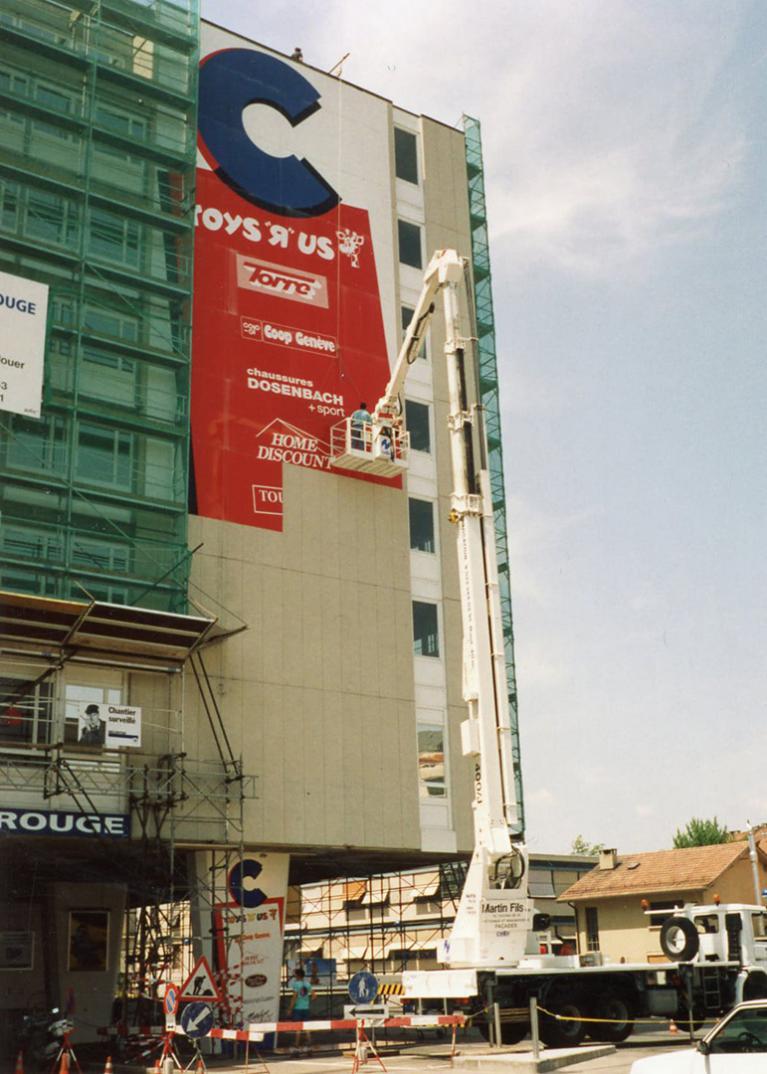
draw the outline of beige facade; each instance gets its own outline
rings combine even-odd
[[[256,777],[257,798],[246,802],[245,844],[262,847],[346,847],[467,853],[472,847],[470,765],[461,757],[459,725],[465,714],[461,693],[461,627],[453,530],[447,520],[451,482],[447,433],[447,385],[441,350],[444,340],[439,312],[431,328],[427,360],[419,360],[405,394],[430,406],[432,452],[413,452],[410,474],[401,490],[285,464],[283,533],[191,516],[189,545],[203,545],[194,557],[191,595],[228,629],[247,628],[206,651],[205,662],[235,754],[242,753],[244,770]],[[392,125],[405,122],[418,133],[423,181],[403,210],[422,227],[425,261],[434,249],[450,245],[471,254],[463,134],[436,122],[388,107]],[[440,830],[450,838],[429,844],[419,806],[417,710],[425,705],[440,713],[446,729],[446,792]],[[440,656],[413,656],[413,555],[420,561],[422,594],[439,605]],[[190,755],[214,759],[215,748],[195,684],[187,678],[184,706],[184,747]],[[433,498],[437,550],[434,554],[411,553],[408,525],[408,493]],[[415,304],[423,271],[401,265],[390,284],[399,305]],[[392,227],[396,227],[399,185],[391,163]]]

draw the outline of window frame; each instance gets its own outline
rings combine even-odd
[[[416,133],[405,128],[394,125],[394,151],[395,177],[416,186],[420,186],[419,138]],[[412,161],[409,158],[412,150]]]
[[[430,601],[413,598],[411,604],[413,639],[413,657],[425,657],[429,659],[441,659],[441,632],[440,627],[439,604],[434,601]],[[423,608],[430,608],[434,610],[434,633],[424,633],[421,638],[416,636],[416,607]],[[429,644],[433,645],[432,650],[428,649]],[[426,649],[422,645],[426,639]],[[427,639],[435,639],[430,643]],[[416,646],[421,645],[420,651]]]
[[[432,436],[431,405],[415,399],[405,398],[405,425],[407,430],[410,435],[410,450],[419,452],[425,455],[432,455]],[[419,447],[414,442],[412,417],[417,414],[422,412],[411,409],[415,407],[420,407],[425,411],[427,439],[427,447]]]
[[[411,552],[419,552],[431,556],[437,554],[437,528],[435,522],[435,501],[409,495],[408,500],[409,524],[409,532],[410,548]],[[413,526],[413,504],[424,505],[429,508],[430,530],[430,540],[425,543],[432,547],[422,547],[413,542],[414,527]]]
[[[416,222],[398,216],[397,221],[398,251],[398,260],[400,264],[422,271],[424,266],[423,237],[423,226]],[[418,256],[417,261],[403,259],[403,239],[405,240],[404,245],[408,245],[408,234],[411,241],[417,234],[418,244]]]
[[[418,794],[420,802],[444,802],[448,797],[447,760],[446,729],[443,723],[435,722],[419,722],[416,727],[418,776]],[[442,776],[429,778],[424,776],[421,770],[422,766],[421,757],[430,751],[421,748],[420,735],[425,734],[433,734],[438,733],[440,737],[442,760]],[[431,895],[432,899],[438,900],[438,895]],[[432,750],[432,753],[441,752]]]

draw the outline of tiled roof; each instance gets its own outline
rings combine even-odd
[[[590,872],[583,876],[559,896],[559,901],[572,901],[588,898],[603,898],[630,894],[638,896],[705,889],[711,885],[737,860],[748,855],[748,848],[745,842],[738,841],[708,846],[621,855],[614,869],[601,869],[597,866]]]

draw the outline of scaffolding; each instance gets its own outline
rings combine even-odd
[[[519,834],[524,834],[525,823],[515,663],[509,551],[508,544],[500,404],[491,272],[480,124],[478,120],[464,115],[463,122],[468,183],[475,307],[478,341],[480,398],[484,407],[488,454],[488,465],[495,529],[499,584],[509,697],[512,757],[516,795]]]
[[[189,433],[189,393],[198,22],[198,0],[5,0],[1,10],[0,79],[0,270],[50,286],[43,412],[39,420],[4,412],[0,417],[0,512],[0,588],[59,597],[88,595],[111,602],[185,612],[189,557],[186,546]]]
[[[363,969],[373,972],[381,981],[407,970],[437,968],[437,943],[446,937],[451,926],[466,873],[466,861],[437,864],[429,868],[333,880],[299,888],[299,903],[285,933],[286,957],[302,963],[310,972],[325,967],[326,1000],[329,1014],[333,1004],[339,1005],[335,981],[344,981]],[[332,967],[332,978],[327,975],[327,966]]]
[[[130,817],[131,839],[109,840],[102,829],[91,830],[78,862],[92,880],[125,885],[128,897],[116,1018],[131,1026],[156,1020],[159,986],[171,978],[181,983],[199,954],[228,948],[241,926],[236,920],[217,926],[213,910],[228,899],[227,882],[233,863],[245,855],[245,802],[256,797],[256,778],[243,770],[242,757],[234,754],[201,648],[213,629],[213,620],[97,604],[80,604],[0,593],[3,662],[0,674],[0,798],[20,810],[51,810],[56,816]],[[141,706],[141,745],[117,750],[83,743],[79,724],[85,703]],[[185,746],[184,709],[193,697],[207,728],[212,751],[206,758],[188,756]],[[27,840],[14,848],[32,861],[41,885],[55,882],[59,874],[51,841],[45,839],[37,852]],[[241,1003],[236,983],[225,979],[230,1017]],[[200,871],[194,856],[201,851],[211,858],[211,868]],[[74,849],[69,841],[63,853],[69,870]]]

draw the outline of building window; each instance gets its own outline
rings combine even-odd
[[[410,549],[430,553],[435,553],[435,536],[433,502],[424,500],[409,498]]]
[[[127,406],[133,406],[135,402],[136,360],[96,349],[89,344],[84,344],[83,349],[80,386],[83,395]]]
[[[415,310],[411,307],[402,305],[401,308],[401,327],[402,333],[401,338],[403,341],[407,329],[413,317]],[[428,358],[428,344],[429,334],[428,329],[423,337],[421,345],[418,353],[418,357],[425,360]]]
[[[52,709],[53,688],[51,680],[39,681],[35,678],[29,679],[18,675],[0,677],[0,744],[12,746],[19,743],[44,742],[50,741],[50,729]]]
[[[598,909],[595,907],[585,907],[587,951],[599,951]]]
[[[67,459],[67,430],[63,419],[59,417],[52,417],[47,420],[25,419],[17,419],[13,424],[10,438],[7,443],[7,465],[18,469],[63,473]]]
[[[444,729],[438,726],[419,725],[417,732],[418,750],[419,797],[423,799],[446,796],[445,771]]]
[[[399,219],[398,223],[399,259],[401,263],[418,269],[422,269],[421,229],[418,225]]]
[[[126,545],[118,544],[111,540],[107,542],[74,534],[72,541],[72,563],[75,567],[116,573],[127,573],[130,563],[130,548]]]
[[[10,230],[16,230],[18,226],[18,217],[19,201],[18,188],[17,184],[3,181],[0,184],[0,225],[3,229]]]
[[[430,436],[429,405],[406,399],[405,412],[406,427],[410,435],[410,446],[412,450],[430,453],[431,449]]]
[[[556,897],[556,893],[553,880],[553,874],[551,869],[540,867],[532,867],[529,873],[529,893],[532,898],[552,898]]]
[[[90,252],[94,255],[117,264],[137,267],[139,262],[140,225],[136,222],[103,210],[92,210],[90,225]]]
[[[435,604],[417,601],[413,601],[413,633],[414,655],[434,657],[439,657],[439,645],[437,608]]]
[[[400,128],[394,128],[395,170],[396,177],[415,184],[419,182],[418,171],[417,139],[415,134]]]
[[[82,424],[79,430],[78,442],[77,475],[89,482],[131,489],[132,479],[133,434],[87,424]]]
[[[178,499],[182,494],[179,486],[176,459],[177,448],[174,442],[153,437],[147,439],[145,444],[144,485],[145,496],[167,501]]]
[[[38,239],[51,244],[70,247],[75,245],[78,216],[77,206],[68,200],[52,193],[42,191],[30,190],[27,199],[25,231],[25,237]]]
[[[97,103],[95,109],[95,120],[98,125],[107,130],[115,133],[133,141],[146,141],[148,126],[146,119],[135,115],[127,111],[101,103]]]
[[[85,309],[84,328],[88,331],[98,335],[105,336],[134,343],[138,341],[138,320],[136,316],[124,314],[110,309],[99,308],[87,305]]]

